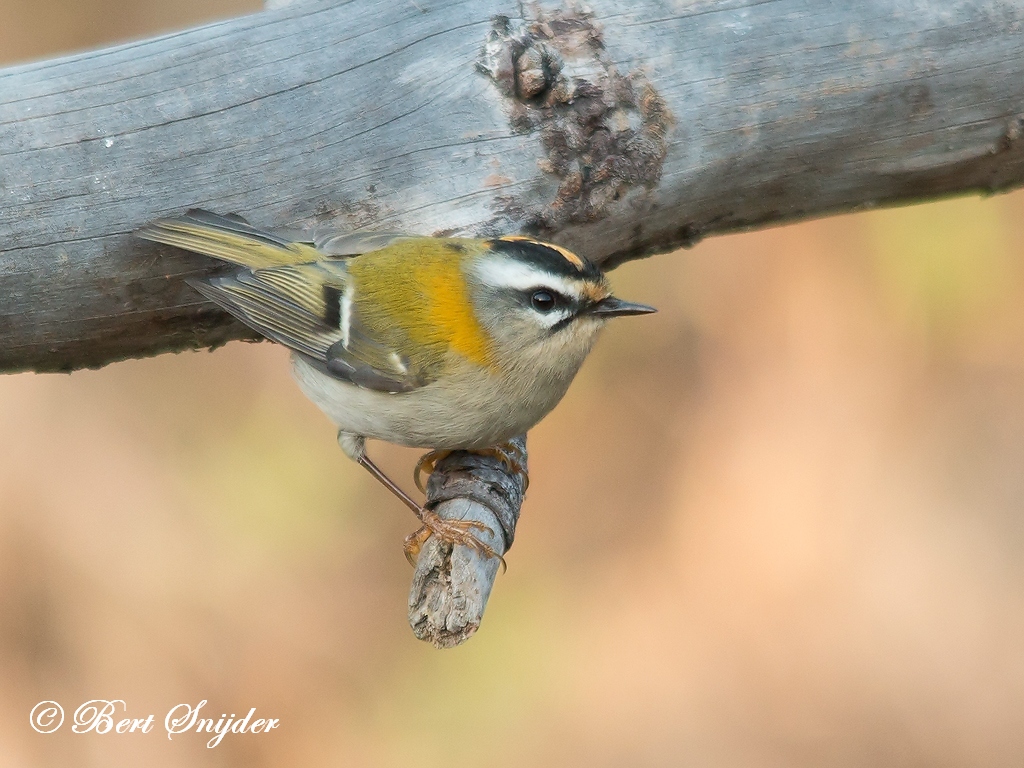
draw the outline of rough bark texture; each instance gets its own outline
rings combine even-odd
[[[797,0],[592,1],[590,13],[564,8],[542,11],[505,0],[387,4],[355,0],[344,4],[306,2],[166,37],[0,71],[0,370],[65,370],[249,335],[240,326],[198,299],[180,278],[211,269],[207,260],[134,241],[131,231],[154,217],[196,206],[243,214],[259,226],[319,225],[470,234],[533,230],[606,263],[693,243],[705,234],[839,210],[957,192],[1003,190],[1024,178],[1024,4],[991,0],[868,0],[848,5]]]
[[[995,0],[867,0],[851,4],[780,0],[591,0],[588,7],[522,5],[507,0],[389,3],[355,0],[346,3],[297,2],[272,11],[134,44],[0,71],[0,370],[67,370],[253,335],[190,290],[182,278],[214,269],[208,259],[134,240],[131,232],[153,218],[197,206],[242,214],[261,227],[369,228],[427,234],[537,233],[607,265],[698,241],[703,235],[837,211],[954,193],[999,191],[1024,181],[1024,3]],[[466,550],[427,543],[416,571],[409,617],[417,635],[442,647],[457,644],[476,631],[498,565]],[[481,457],[461,455],[448,460],[431,482],[432,499],[451,481],[463,490],[437,507],[442,515],[482,519],[496,530],[491,545],[506,551],[522,496],[515,479]]]
[[[464,642],[479,628],[500,561],[465,547],[439,543],[431,537],[424,546],[418,558],[409,599],[409,620],[415,635],[439,648],[450,648]],[[427,499],[441,517],[460,520],[476,520],[489,529],[475,534],[501,556],[511,547],[525,491],[523,475],[510,473],[495,457],[459,451],[441,461],[428,482]],[[525,470],[526,464],[525,436],[512,441],[516,459]]]

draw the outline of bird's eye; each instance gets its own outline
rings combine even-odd
[[[539,312],[546,313],[554,309],[556,304],[556,298],[552,292],[545,290],[536,290],[531,297],[531,304],[533,308]]]

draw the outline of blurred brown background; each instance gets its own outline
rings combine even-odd
[[[1024,194],[859,214],[708,241],[692,250],[628,265],[613,274],[618,293],[662,308],[657,316],[613,323],[560,408],[531,434],[532,483],[507,574],[499,577],[482,631],[461,649],[441,653],[414,640],[404,621],[410,570],[400,548],[413,518],[337,450],[330,425],[293,387],[281,347],[235,343],[217,352],[171,355],[62,376],[0,376],[0,765],[5,766],[524,766],[1021,766],[1024,755]],[[5,64],[257,9],[243,0],[200,3],[0,0],[0,48]],[[129,716],[157,715],[151,734],[35,734],[27,717],[36,701],[55,698],[69,711],[93,698],[125,699]],[[249,710],[283,721],[273,734],[229,736],[212,751],[195,733],[167,739],[159,724],[172,705],[206,699],[209,715]],[[371,448],[407,484],[416,453],[377,445]]]

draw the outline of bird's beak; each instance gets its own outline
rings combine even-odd
[[[609,317],[647,314],[657,312],[655,308],[642,304],[624,301],[614,296],[609,296],[589,307],[587,313],[603,317]]]

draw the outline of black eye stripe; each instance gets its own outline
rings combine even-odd
[[[561,319],[550,327],[549,334],[554,334],[567,327],[570,323],[576,319],[576,314],[571,314]]]

